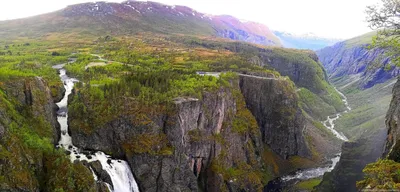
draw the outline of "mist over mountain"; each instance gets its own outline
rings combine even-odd
[[[331,39],[327,38],[319,37],[314,34],[310,33],[302,35],[295,35],[290,33],[284,32],[274,31],[274,35],[278,36],[284,47],[291,48],[301,49],[305,49],[318,50],[328,46],[330,46],[338,42],[343,41],[340,39]]]

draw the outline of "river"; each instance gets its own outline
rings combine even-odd
[[[69,135],[68,126],[68,97],[71,93],[75,83],[79,81],[74,78],[68,77],[64,68],[65,64],[61,64],[53,67],[59,71],[59,75],[61,80],[64,84],[65,92],[64,96],[61,101],[55,104],[59,107],[57,119],[59,123],[61,128],[61,136],[59,141],[58,146],[63,148],[70,153],[70,159],[72,162],[79,161],[83,161],[92,162],[99,161],[101,164],[103,169],[110,175],[112,183],[107,184],[110,191],[117,192],[139,192],[138,186],[134,178],[130,168],[127,162],[123,160],[115,159],[111,157],[100,151],[93,152],[87,153],[73,145],[71,136]],[[97,183],[97,177],[93,170],[91,170],[95,179]]]
[[[341,153],[333,155],[328,164],[324,166],[315,168],[307,169],[300,170],[296,172],[290,174],[270,181],[263,191],[278,191],[276,192],[282,191],[283,188],[287,186],[292,186],[297,182],[321,177],[327,172],[329,172],[333,170],[340,159]],[[342,100],[346,107],[345,111],[338,113],[334,115],[328,116],[326,120],[322,122],[325,127],[332,132],[333,135],[339,139],[346,142],[350,140],[342,133],[334,129],[335,125],[334,122],[341,117],[343,113],[348,113],[351,109],[348,103],[347,98],[345,95],[335,88],[335,89],[339,94],[342,98]]]

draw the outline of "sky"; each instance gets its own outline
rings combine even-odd
[[[184,5],[192,8],[200,12],[216,15],[226,14],[234,16],[240,19],[259,22],[267,25],[270,29],[299,35],[311,33],[321,37],[344,39],[351,38],[371,31],[365,21],[365,10],[366,6],[379,3],[382,0],[152,0],[154,1],[171,5]],[[27,17],[58,10],[63,8],[68,5],[86,2],[93,2],[90,0],[0,0],[0,20],[6,20]],[[124,0],[105,0],[109,2],[121,2]]]

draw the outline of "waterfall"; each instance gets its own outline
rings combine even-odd
[[[70,152],[70,159],[72,162],[79,161],[85,161],[89,162],[99,161],[101,164],[103,169],[108,173],[111,178],[113,187],[111,189],[111,185],[107,184],[110,190],[116,192],[139,192],[138,186],[134,178],[130,168],[127,162],[122,160],[114,159],[100,151],[95,152],[92,154],[86,154],[82,153],[82,150],[73,145],[72,140],[68,132],[68,97],[71,93],[75,82],[78,82],[78,80],[73,78],[68,77],[64,68],[65,63],[52,67],[59,70],[61,80],[64,84],[65,92],[64,96],[61,101],[55,104],[60,108],[57,113],[58,115],[57,119],[60,125],[61,129],[61,138],[58,144],[59,147],[63,147],[65,150]],[[97,180],[97,177],[92,169],[91,170],[94,175],[95,180]]]

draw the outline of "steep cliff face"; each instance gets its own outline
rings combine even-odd
[[[399,122],[398,124],[400,113],[400,83],[398,80],[393,89],[393,94],[392,101],[391,101],[389,109],[386,116],[386,126],[388,129],[388,134],[385,147],[384,154],[383,156],[396,161],[399,162],[400,160],[400,143],[399,145],[400,134],[399,129],[400,131]]]
[[[42,173],[44,168],[41,155],[36,155],[30,151],[26,153],[20,150],[26,147],[16,139],[10,137],[15,131],[15,119],[19,114],[26,113],[30,114],[33,118],[41,118],[45,122],[50,122],[53,126],[45,128],[55,128],[55,122],[53,116],[53,107],[54,105],[44,84],[45,83],[38,78],[31,78],[31,79],[12,81],[3,83],[1,88],[2,92],[0,106],[0,145],[2,152],[0,156],[0,171],[1,175],[6,177],[0,179],[0,189],[14,191],[40,191],[39,179],[36,175],[30,172],[30,166]],[[16,145],[8,145],[10,141],[15,141]],[[20,179],[21,174],[26,176],[24,180]],[[14,113],[10,111],[15,107]]]
[[[166,191],[205,190],[210,191],[233,190],[260,190],[266,182],[274,176],[273,170],[277,162],[267,162],[262,159],[269,158],[264,151],[270,148],[284,160],[292,156],[310,157],[310,152],[304,140],[303,131],[305,124],[304,118],[299,110],[294,90],[284,79],[278,80],[271,80],[260,77],[241,77],[231,81],[231,86],[220,89],[214,92],[204,92],[201,99],[191,98],[176,98],[171,106],[158,108],[148,111],[145,115],[141,112],[122,116],[90,131],[85,131],[79,125],[80,119],[71,111],[70,121],[71,132],[74,144],[83,148],[106,151],[113,155],[123,157],[127,159],[138,182],[141,189],[145,191]],[[260,100],[258,104],[252,101],[253,95]],[[257,114],[255,119],[252,113]]]
[[[270,146],[272,150],[281,156],[286,159],[290,156],[298,155],[305,157],[310,156],[310,153],[305,142],[303,134],[306,128],[305,119],[301,112],[301,110],[298,106],[298,99],[293,86],[289,82],[282,79],[277,79],[273,78],[261,80],[250,76],[240,76],[240,87],[246,101],[247,106],[255,117],[260,127],[263,141]]]
[[[11,78],[4,82],[0,82],[0,186],[0,191],[49,191],[61,188],[66,190],[77,191],[79,190],[90,191],[96,190],[96,185],[90,171],[80,163],[72,165],[62,151],[55,150],[54,145],[58,140],[59,134],[56,120],[55,105],[50,90],[45,81],[38,77],[20,77],[18,78]]]
[[[385,129],[379,129],[374,135],[367,137],[361,138],[354,142],[347,142],[343,144],[342,149],[342,155],[340,160],[333,171],[325,174],[323,177],[323,180],[319,185],[316,190],[319,191],[333,191],[354,192],[358,191],[356,186],[356,182],[362,180],[365,174],[362,171],[367,164],[374,162],[380,158],[382,154],[382,149],[385,143],[386,133]]]
[[[30,78],[24,79],[17,81],[11,81],[5,84],[5,91],[8,96],[14,98],[18,104],[17,109],[18,110],[26,112],[34,118],[37,118],[49,123],[52,128],[51,132],[48,134],[52,134],[52,143],[58,142],[59,138],[59,125],[56,120],[56,110],[57,106],[54,104],[52,95],[48,86],[46,82],[39,77]]]
[[[325,67],[331,79],[343,77],[343,76],[360,75],[357,83],[363,88],[369,88],[374,86],[375,84],[382,83],[398,75],[400,71],[399,67],[391,65],[390,60],[385,54],[385,50],[381,49],[368,49],[368,45],[372,41],[372,37],[368,34],[363,36],[343,42],[338,43],[333,46],[322,49],[317,52],[319,58]],[[361,43],[355,40],[365,38],[370,40]]]
[[[258,55],[255,55],[250,59],[252,63],[269,68],[271,68],[279,72],[282,76],[287,76],[295,83],[298,88],[302,87],[307,89],[312,92],[312,94],[324,103],[333,107],[337,112],[345,110],[343,103],[340,96],[328,82],[327,75],[322,65],[321,65],[315,52],[307,50],[293,50],[276,48],[274,49],[260,49]],[[333,112],[325,112],[324,115],[329,115]]]

